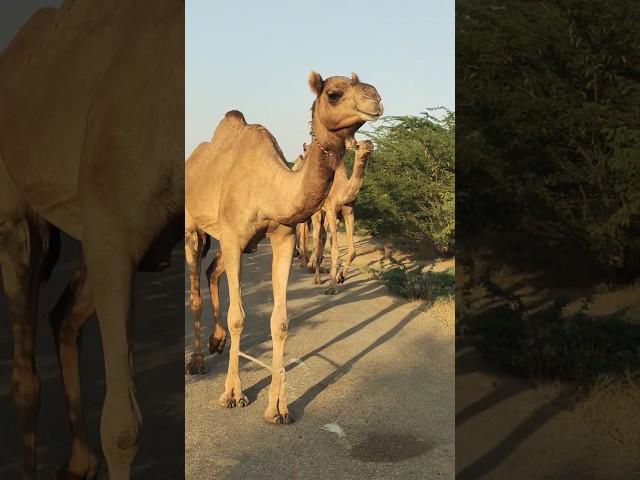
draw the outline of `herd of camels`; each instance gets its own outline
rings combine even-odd
[[[60,246],[59,231],[81,241],[83,261],[49,316],[57,351],[72,437],[71,457],[57,473],[59,479],[95,478],[98,466],[97,456],[89,446],[80,396],[79,335],[86,320],[96,314],[103,344],[106,388],[100,428],[101,442],[110,480],[128,479],[137,450],[142,418],[136,398],[133,376],[133,281],[137,271],[162,271],[184,232],[190,280],[190,304],[194,319],[194,352],[187,366],[188,373],[202,373],[204,364],[200,340],[200,265],[209,236],[218,240],[220,247],[207,271],[215,324],[208,349],[223,352],[225,339],[218,296],[218,278],[226,272],[229,288],[228,330],[231,336],[228,371],[220,401],[224,407],[247,406],[238,371],[238,357],[244,321],[240,281],[241,254],[255,251],[258,241],[268,237],[272,247],[273,310],[270,321],[273,346],[272,377],[264,419],[275,424],[291,423],[283,377],[283,353],[288,330],[286,290],[298,233],[298,250],[305,267],[314,268],[318,283],[327,229],[331,242],[330,293],[335,293],[355,255],[353,243],[353,203],[361,185],[365,163],[374,146],[368,141],[356,142],[353,135],[363,125],[382,116],[381,98],[373,86],[360,81],[357,75],[325,78],[312,71],[308,81],[315,98],[311,108],[311,141],[293,168],[289,168],[273,136],[261,125],[248,125],[240,111],[227,112],[210,141],[199,145],[184,165],[183,129],[174,127],[184,114],[184,75],[180,67],[184,52],[184,0],[156,2],[151,10],[143,2],[65,0],[59,9],[46,8],[33,15],[0,57],[0,271],[13,334],[14,350],[11,390],[22,432],[22,479],[36,478],[36,426],[41,384],[35,364],[35,335],[38,316],[37,300],[40,287],[55,267]],[[349,244],[345,266],[338,272],[337,219],[344,218]],[[342,160],[348,147],[356,149],[354,171],[349,179]],[[313,226],[313,251],[307,264],[306,242],[309,218]]]

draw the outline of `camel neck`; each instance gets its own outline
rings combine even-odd
[[[342,155],[338,152],[344,151],[344,141],[342,141],[342,148],[334,151],[327,151],[316,142],[312,142],[303,161],[301,168],[295,171],[288,170],[276,175],[278,178],[274,187],[280,189],[278,193],[284,196],[284,200],[279,206],[278,210],[272,212],[272,217],[282,224],[291,225],[302,222],[319,210],[328,194],[334,179],[336,169],[342,160]]]
[[[349,180],[349,202],[353,201],[358,193],[362,184],[364,175],[365,165],[364,159],[357,155],[354,162],[352,174]]]

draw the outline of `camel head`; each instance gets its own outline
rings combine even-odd
[[[356,74],[352,74],[351,78],[339,76],[330,77],[323,80],[320,74],[312,71],[309,76],[309,85],[312,91],[316,96],[312,109],[314,122],[320,122],[325,129],[346,140],[352,138],[354,134],[365,122],[375,120],[381,116],[383,112],[381,98],[376,89],[371,85],[361,82]]]
[[[365,162],[368,160],[370,154],[374,149],[373,143],[369,140],[360,141],[355,143],[355,156]]]

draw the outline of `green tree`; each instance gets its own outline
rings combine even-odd
[[[456,49],[457,109],[463,121],[458,140],[457,182],[458,232],[462,239],[494,238],[513,231],[525,239],[530,248],[555,248],[559,245],[593,259],[599,265],[630,272],[640,268],[640,94],[640,30],[636,27],[640,12],[640,3],[630,0],[619,2],[571,0],[502,0],[490,5],[479,0],[464,0],[456,4]]]
[[[450,252],[454,245],[455,227],[455,113],[442,108],[429,110],[417,116],[387,117],[383,123],[367,135],[374,141],[376,148],[368,164],[362,188],[356,203],[356,217],[360,225],[379,235],[400,237],[413,242],[427,242],[442,252]]]

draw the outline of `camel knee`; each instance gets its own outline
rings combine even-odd
[[[138,442],[141,419],[136,401],[131,392],[125,396],[117,395],[113,396],[107,393],[101,421],[101,434],[104,453],[108,463],[110,472],[117,469],[131,465],[138,451]]]
[[[286,313],[279,311],[274,311],[271,318],[272,331],[271,332],[273,339],[277,339],[284,340],[287,338],[289,326],[289,322]]]
[[[198,292],[198,294],[193,294],[193,292],[190,296],[189,304],[192,311],[195,312],[200,312],[202,307],[202,299]]]
[[[244,326],[244,315],[242,307],[239,305],[230,305],[227,318],[228,327],[233,336],[240,335],[243,330]]]
[[[20,414],[27,414],[36,408],[39,398],[41,383],[39,376],[30,368],[15,368],[13,372],[11,389],[14,403]]]

